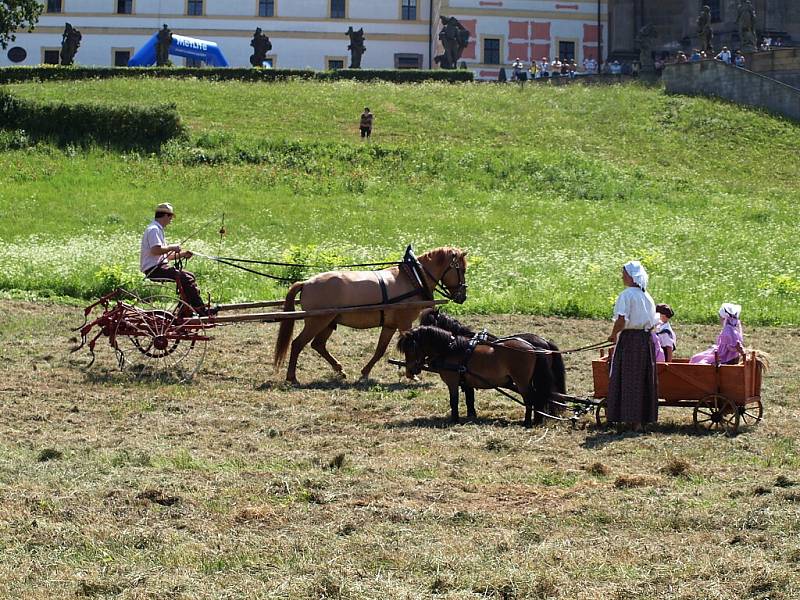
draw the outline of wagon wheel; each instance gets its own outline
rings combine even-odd
[[[738,406],[741,424],[745,426],[748,426],[756,424],[762,419],[763,413],[763,405],[760,399],[761,398],[749,399],[744,405]]]
[[[727,436],[732,436],[737,433],[739,425],[740,415],[738,406],[733,402],[721,394],[711,394],[704,398],[695,405],[693,416],[694,425],[698,428],[713,431],[724,431]]]
[[[608,426],[607,411],[607,402],[606,398],[602,398],[595,408],[595,418],[597,426],[603,428]]]
[[[182,382],[189,382],[202,365],[207,348],[207,340],[190,339],[196,328],[188,328],[183,325],[183,318],[193,315],[191,307],[182,300],[169,296],[152,296],[132,303],[133,308],[128,310],[118,322],[115,329],[116,351],[120,368],[134,374],[140,379]]]

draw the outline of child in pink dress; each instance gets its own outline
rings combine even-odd
[[[720,319],[723,327],[714,346],[691,357],[690,364],[738,364],[741,357],[745,357],[742,329],[740,319],[741,306],[736,304],[724,303],[719,310]]]

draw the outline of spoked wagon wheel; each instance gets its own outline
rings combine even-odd
[[[762,419],[763,413],[763,405],[760,398],[749,399],[744,405],[738,406],[741,424],[745,426],[748,426],[756,424]]]
[[[115,331],[116,349],[120,368],[132,373],[139,379],[161,380],[167,382],[185,382],[191,380],[202,364],[207,348],[207,339],[197,339],[198,328],[184,325],[184,320],[193,314],[191,307],[182,300],[169,296],[154,296],[131,303],[133,308],[128,310],[118,322]]]
[[[596,425],[599,427],[608,427],[607,410],[607,401],[604,397],[595,408],[595,415]]]
[[[694,409],[693,416],[694,426],[701,429],[716,431],[724,431],[727,436],[732,436],[736,434],[738,430],[740,418],[739,408],[736,404],[721,394],[712,394],[707,396],[697,403]]]

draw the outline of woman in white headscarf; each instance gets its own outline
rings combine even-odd
[[[630,261],[623,266],[622,276],[626,288],[618,297],[614,307],[614,324],[609,340],[617,343],[613,353],[607,402],[607,417],[609,422],[628,423],[640,430],[644,424],[657,421],[658,408],[656,359],[650,331],[658,322],[654,302],[647,290],[648,276],[644,267],[639,261]]]

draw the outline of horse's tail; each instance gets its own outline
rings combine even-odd
[[[558,346],[552,342],[549,342],[549,349],[557,353],[551,355],[552,375],[553,386],[558,393],[566,394],[566,383],[565,366],[563,356],[559,351]]]
[[[281,321],[276,343],[274,357],[274,365],[276,369],[280,367],[284,361],[291,342],[295,323],[294,319]],[[293,311],[295,308],[295,296],[304,287],[304,282],[296,282],[289,288],[284,302],[283,311]]]
[[[551,365],[552,363],[547,355],[536,355],[536,360],[531,384],[534,394],[534,407],[538,410],[545,410],[551,414],[559,408],[550,403],[557,379],[554,375]]]

